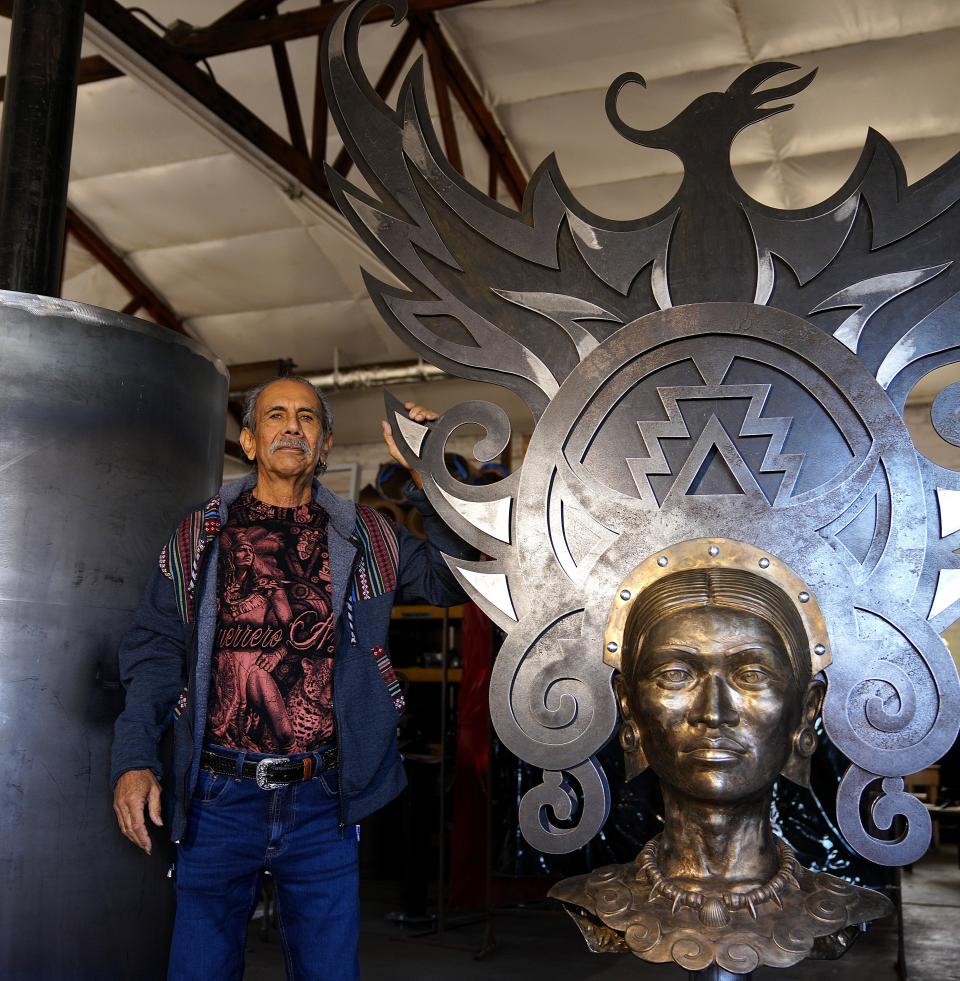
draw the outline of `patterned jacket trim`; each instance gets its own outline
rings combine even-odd
[[[193,622],[195,617],[195,588],[202,555],[209,542],[219,535],[221,525],[220,514],[221,496],[217,495],[201,507],[189,513],[179,524],[168,542],[161,551],[159,559],[160,570],[174,585],[177,606],[181,620],[185,624]]]
[[[368,600],[396,590],[397,586],[399,559],[399,543],[397,531],[391,519],[369,506],[359,505],[357,509],[357,518],[355,533],[361,555],[354,578],[350,601]]]
[[[218,494],[205,504],[186,515],[161,551],[159,558],[160,571],[174,584],[177,605],[181,621],[186,624],[194,622],[196,583],[203,551],[221,531],[220,507],[221,500]],[[358,505],[355,535],[361,554],[353,580],[350,601],[370,599],[396,590],[398,577],[399,545],[397,531],[389,519],[370,507]]]

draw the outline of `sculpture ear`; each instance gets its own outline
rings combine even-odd
[[[802,787],[809,788],[810,780],[811,758],[817,747],[818,741],[813,724],[820,713],[826,689],[824,682],[818,679],[812,679],[804,694],[801,720],[798,728],[794,735],[790,755],[781,771],[782,775]]]
[[[625,770],[625,781],[629,782],[645,770],[649,764],[642,747],[639,728],[636,723],[631,717],[627,695],[621,674],[618,673],[614,680],[614,688],[622,720],[619,735],[619,741],[624,754]]]

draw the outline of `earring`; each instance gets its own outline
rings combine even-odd
[[[625,753],[634,753],[640,748],[640,735],[639,728],[634,721],[627,719],[622,722],[619,733],[619,742]]]
[[[794,749],[796,753],[802,757],[807,758],[811,757],[817,749],[818,743],[818,738],[815,731],[812,726],[804,725],[797,733],[794,738]]]
[[[619,742],[624,753],[625,769],[625,780],[629,781],[646,769],[649,765],[642,747],[639,726],[631,719],[627,718],[622,722],[619,733]]]
[[[317,465],[316,472],[321,474],[326,472],[327,468],[327,463],[326,459],[321,459]]]
[[[796,733],[793,740],[792,751],[781,773],[797,785],[809,788],[810,782],[811,758],[816,750],[818,743],[818,738],[812,726],[804,725]]]

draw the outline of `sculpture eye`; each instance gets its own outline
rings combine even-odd
[[[673,689],[678,689],[684,687],[693,680],[693,675],[688,669],[675,665],[671,665],[664,668],[657,672],[654,677],[657,682],[661,687]]]
[[[736,680],[742,685],[748,687],[758,687],[764,685],[769,677],[769,673],[761,668],[753,667],[743,669],[737,673]]]

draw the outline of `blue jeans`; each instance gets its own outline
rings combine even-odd
[[[255,906],[264,869],[270,872],[274,881],[280,934],[289,981],[355,981],[359,978],[358,957],[359,904],[358,893],[358,835],[356,826],[338,830],[337,771],[322,772],[310,780],[269,791],[260,789],[255,781],[201,771],[190,809],[187,831],[176,852],[176,914],[168,975],[169,981],[233,981],[242,977],[247,926]],[[258,760],[262,755],[235,753],[236,757]]]

